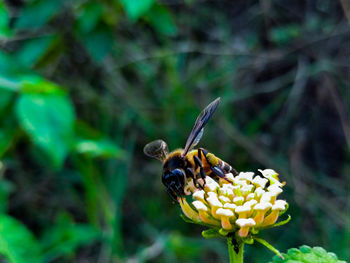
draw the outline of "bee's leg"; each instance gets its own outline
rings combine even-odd
[[[200,159],[195,155],[193,156],[194,160],[194,161],[196,165],[196,166],[200,168],[200,174],[201,178],[204,182],[203,186],[200,187],[203,188],[204,188],[205,184],[206,186],[206,181],[205,179],[206,175],[204,170],[203,165]]]
[[[221,160],[220,167],[225,173],[231,173],[234,175],[232,176],[237,176],[239,173],[233,168],[228,164],[225,162]]]
[[[233,175],[233,176],[237,176],[239,173],[235,170],[237,169],[235,169],[225,162],[223,162],[223,170],[224,168],[225,172],[234,174]]]
[[[233,184],[233,182],[225,176],[225,174],[223,170],[224,169],[222,169],[218,166],[210,166],[212,172],[216,175],[225,180],[231,184]]]
[[[203,189],[203,186],[198,183],[194,173],[191,168],[187,167],[185,173],[186,171],[186,176],[190,178],[192,178],[193,182],[195,186],[195,187],[199,187],[198,186]]]
[[[166,192],[167,190],[167,192],[174,202],[178,202],[177,197],[174,192],[174,191],[169,188],[167,188]]]
[[[214,165],[212,163],[209,159],[208,156],[209,152],[203,148],[199,148],[198,151],[199,155],[203,154],[207,161],[211,166],[216,166],[220,169],[226,174],[227,173],[231,173],[235,176],[237,176],[239,173],[231,166],[227,163],[217,157],[212,154],[211,155],[215,157],[216,161],[218,164]]]
[[[233,182],[227,178],[226,179],[225,173],[232,172],[233,170],[236,176],[238,174],[236,170],[235,170],[229,165],[214,155],[210,153],[206,150],[202,148],[199,148],[198,151],[202,153],[200,154],[203,154],[206,159],[206,160],[210,166],[211,171],[217,176],[223,179],[232,184]],[[210,158],[209,156],[210,154]]]

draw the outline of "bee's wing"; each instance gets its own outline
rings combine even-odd
[[[187,140],[186,144],[182,157],[186,155],[190,149],[192,149],[200,140],[203,134],[203,129],[206,124],[214,113],[220,102],[220,98],[217,98],[217,99],[210,103],[200,114],[197,118],[193,128]]]
[[[165,160],[168,154],[168,147],[166,143],[162,140],[156,140],[151,142],[146,145],[145,146],[143,150],[146,155],[153,158],[163,161]]]

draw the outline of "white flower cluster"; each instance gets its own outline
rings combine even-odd
[[[278,174],[273,170],[268,169],[264,170],[259,170],[263,176],[254,176],[254,172],[241,172],[236,178],[231,174],[226,174],[226,176],[232,183],[220,178],[219,183],[207,176],[204,190],[200,190],[194,186],[191,179],[185,188],[185,193],[189,195],[192,194],[193,200],[192,205],[188,204],[184,197],[179,198],[179,202],[185,215],[193,221],[202,222],[213,227],[222,228],[226,231],[230,232],[234,232],[238,231],[238,235],[242,237],[246,237],[252,229],[258,230],[263,227],[273,225],[276,221],[280,212],[286,209],[287,202],[283,200],[277,200],[277,196],[282,193],[284,184],[279,181]]]

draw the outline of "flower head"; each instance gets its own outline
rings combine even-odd
[[[206,177],[206,184],[203,190],[195,188],[191,178],[186,187],[186,192],[192,195],[193,200],[190,205],[184,197],[179,198],[179,202],[186,217],[190,219],[194,222],[204,224],[210,227],[222,230],[226,233],[237,233],[238,236],[244,238],[251,234],[257,233],[260,229],[273,226],[276,222],[280,213],[286,210],[287,206],[287,202],[283,200],[277,200],[278,195],[283,192],[282,187],[285,185],[279,181],[277,173],[269,168],[265,170],[260,170],[262,176],[255,176],[253,172],[242,172],[236,177],[229,173],[225,176],[233,183],[220,179],[218,183],[210,177]]]

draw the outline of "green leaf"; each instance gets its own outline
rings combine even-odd
[[[105,57],[112,49],[114,41],[113,34],[108,28],[104,27],[100,27],[89,33],[84,36],[83,35],[84,44],[88,52],[92,58],[95,62],[100,63]]]
[[[0,111],[1,122],[0,129],[0,160],[1,160],[3,156],[8,150],[10,148],[17,133],[18,127],[15,120],[12,115],[12,105],[8,107],[7,108],[7,105],[3,108],[3,111]],[[2,98],[2,93],[0,88],[0,98]],[[12,98],[6,103],[7,104],[9,104],[12,100]],[[1,178],[1,174],[0,172],[0,176]]]
[[[77,224],[72,220],[68,214],[62,214],[57,217],[55,224],[45,232],[41,241],[42,246],[44,253],[44,258],[46,262],[48,262],[63,256],[72,254],[75,250],[82,246],[90,244],[95,241],[99,238],[101,238],[101,233],[94,227],[90,225],[84,224]]]
[[[108,158],[121,158],[125,155],[122,149],[121,149],[116,145],[112,142],[105,139],[101,140],[83,139],[81,139],[76,142],[75,149],[78,153],[86,155],[93,158],[97,157]]]
[[[68,97],[62,94],[43,94],[23,93],[17,102],[16,107],[16,111],[17,117],[21,126],[28,134],[34,143],[46,152],[55,168],[60,168],[68,152],[71,148],[73,139],[73,127],[75,119],[74,109]]]
[[[101,18],[103,13],[103,7],[101,3],[95,2],[87,2],[83,7],[82,9],[78,15],[78,17],[76,21],[77,25],[77,30],[81,32],[82,33],[87,33],[94,29],[97,25]]]
[[[19,81],[16,79],[12,78],[8,76],[2,75],[4,76],[0,76],[0,90],[4,91],[8,91],[13,92],[18,90],[20,86]]]
[[[24,66],[27,67],[31,67],[35,65],[44,55],[49,49],[52,45],[56,39],[56,37],[51,35],[52,36],[47,36],[39,38],[37,38],[26,41],[16,53],[16,57],[19,62]]]
[[[301,30],[299,25],[293,24],[289,24],[291,25],[286,25],[272,28],[269,33],[269,40],[279,45],[287,44],[290,41],[292,41],[297,38],[301,35]]]
[[[149,11],[155,2],[155,0],[121,0],[121,2],[128,16],[131,20],[135,21],[138,19],[148,11]]]
[[[22,70],[19,64],[14,61],[14,56],[6,52],[0,48],[0,79],[5,79],[9,78],[9,75],[11,75],[15,73],[17,73]],[[2,87],[2,80],[0,80],[0,84]]]
[[[145,16],[145,20],[159,33],[171,36],[175,35],[177,32],[177,28],[174,22],[173,17],[171,13],[166,7],[157,4],[152,7],[152,9]]]
[[[0,40],[3,39],[5,39],[11,35],[11,32],[9,27],[9,23],[10,21],[8,11],[6,6],[4,2],[2,0],[0,3]]]
[[[21,223],[15,219],[9,216],[5,215],[0,215],[0,254],[4,256],[9,262],[14,263],[38,263],[42,262],[40,247],[31,232]]]
[[[0,132],[0,158],[1,158],[11,145],[14,135],[15,131],[13,128],[7,127],[1,127]]]
[[[64,90],[59,86],[54,83],[51,82],[46,80],[39,76],[35,75],[24,75],[20,77],[20,90],[24,93],[50,94],[63,95],[65,94]]]
[[[15,93],[14,92],[10,90],[4,89],[1,88],[1,83],[0,86],[0,115],[4,109],[10,104],[13,99],[15,95]]]
[[[277,256],[276,255],[270,263],[326,263],[347,263],[344,261],[338,260],[337,256],[333,253],[328,252],[324,249],[320,247],[316,247],[312,248],[308,246],[302,246],[298,249],[294,248],[288,250],[287,254],[283,253],[282,254],[284,258],[284,260]]]
[[[12,182],[5,179],[1,179],[0,182],[0,213],[5,213],[7,210],[8,198],[10,194],[14,192],[15,188],[14,184]],[[3,165],[0,160],[0,175],[4,174],[3,173],[2,168]]]
[[[64,6],[61,0],[49,0],[51,1],[43,0],[39,0],[29,4],[25,5],[18,17],[14,25],[16,29],[34,29],[39,28],[47,24],[47,23],[54,15],[60,11],[60,8]]]
[[[75,128],[75,133],[79,135],[79,138],[77,138],[75,144],[74,149],[77,153],[85,155],[92,158],[99,157],[106,158],[110,158],[125,159],[127,153],[112,141],[107,139],[103,133],[91,127],[86,123],[80,120],[77,120]]]

